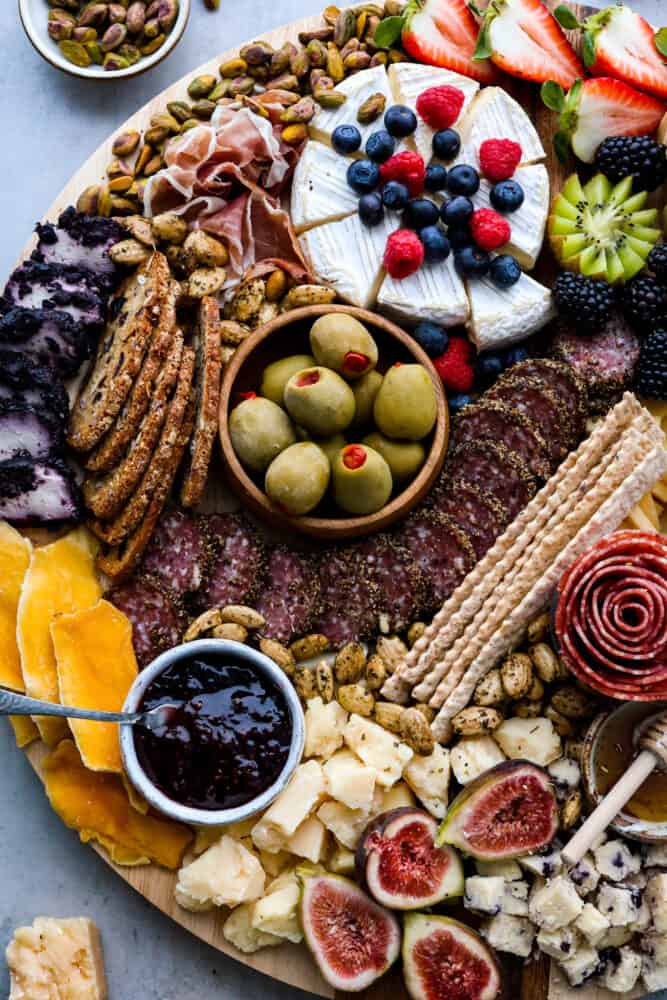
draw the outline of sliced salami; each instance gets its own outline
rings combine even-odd
[[[595,413],[604,412],[620,398],[622,392],[631,385],[640,351],[640,339],[620,314],[614,314],[601,331],[591,336],[578,334],[575,329],[562,327],[552,342],[551,349],[555,357],[569,364],[578,376],[584,380],[588,390],[590,410]]]
[[[547,478],[553,470],[546,442],[534,420],[514,407],[502,402],[483,398],[478,402],[465,407],[456,421],[453,432],[453,446],[474,440],[491,440],[501,442],[521,457],[533,474],[541,478]]]
[[[510,519],[514,518],[533,496],[537,489],[537,482],[521,457],[504,445],[489,440],[468,441],[458,446],[448,457],[445,469],[451,474],[493,494],[507,511]]]
[[[367,573],[376,590],[377,600],[377,627],[380,632],[388,633],[402,630],[419,615],[423,607],[425,592],[425,583],[416,561],[411,553],[394,538],[383,533],[358,543],[359,557],[364,561]]]
[[[318,575],[314,565],[314,560],[279,545],[270,551],[267,561],[267,580],[254,606],[265,617],[266,624],[262,631],[265,636],[287,643],[295,637],[307,634],[319,609],[320,588]]]
[[[318,557],[322,610],[313,627],[315,631],[326,635],[332,645],[338,648],[350,641],[369,638],[376,628],[378,599],[376,588],[370,578],[366,564],[356,547],[351,546],[342,549],[332,548],[323,551]]]
[[[142,567],[145,572],[160,580],[180,595],[196,591],[204,581],[207,558],[206,541],[202,530],[196,519],[180,510],[172,508],[163,513],[156,527],[143,559]]]
[[[505,375],[501,376],[485,395],[485,399],[496,400],[516,409],[534,422],[538,427],[547,445],[551,462],[556,462],[564,457],[576,441],[576,434],[572,424],[564,413],[556,395],[543,379],[532,376],[515,376],[512,369]]]
[[[502,532],[509,521],[508,512],[494,495],[463,479],[454,479],[441,476],[433,495],[432,509],[448,516],[468,535],[478,560],[482,557]]]
[[[265,562],[265,550],[263,542],[253,527],[241,514],[212,514],[203,519],[210,552],[211,568],[207,582],[198,595],[198,605],[204,608],[221,607],[230,604],[248,604],[260,588]]]
[[[566,362],[543,358],[530,358],[512,367],[512,374],[540,378],[544,380],[562,402],[580,437],[583,433],[585,428],[585,422],[588,411],[588,393],[585,381],[581,376],[577,374],[572,366]]]
[[[138,575],[107,592],[104,597],[126,615],[133,627],[133,644],[138,663],[141,668],[145,667],[161,653],[175,646],[180,642],[183,622],[180,609],[175,601],[161,585]]]
[[[421,511],[410,516],[398,532],[398,538],[412,554],[429,586],[427,605],[429,611],[437,609],[456,588],[475,563],[475,553],[467,534],[446,515],[432,511]]]

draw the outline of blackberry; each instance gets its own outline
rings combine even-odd
[[[633,176],[633,188],[634,192],[645,191],[653,191],[667,180],[667,152],[665,147],[646,134],[645,136],[619,136],[606,138],[598,148],[595,158],[595,165],[610,181],[617,182],[628,176]]]
[[[640,353],[635,375],[635,386],[639,395],[650,398],[663,400],[667,399],[667,329],[659,329],[649,334],[643,341],[640,348]]]
[[[579,331],[593,333],[601,329],[610,315],[614,302],[614,293],[606,281],[589,278],[572,272],[562,272],[557,278],[553,287],[554,297],[560,316],[574,323]]]
[[[657,280],[667,286],[667,243],[663,243],[653,248],[648,258],[647,262],[649,270],[653,273]]]
[[[638,333],[642,334],[649,330],[663,326],[667,320],[667,289],[651,276],[642,276],[633,279],[624,286],[621,301],[623,311],[626,317],[635,327]]]

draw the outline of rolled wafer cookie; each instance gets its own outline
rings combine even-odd
[[[654,445],[636,461],[621,485],[606,497],[590,519],[565,546],[549,568],[510,613],[497,632],[472,664],[456,689],[442,706],[431,727],[436,739],[444,741],[451,737],[451,719],[468,704],[478,682],[521,637],[529,621],[547,607],[551,595],[561,576],[587,548],[618,527],[633,507],[667,471],[667,450],[661,445]]]
[[[573,488],[566,480],[550,498],[545,506],[551,511],[548,521],[517,558],[497,589],[489,597],[461,635],[445,653],[442,659],[413,691],[414,697],[419,700],[430,700],[431,706],[439,708],[454,689],[470,663],[474,660],[513,605],[508,608],[499,607],[504,595],[517,593],[516,587],[527,589],[550,565],[563,546],[563,537],[573,537],[609,493],[622,483],[627,474],[626,465],[614,460],[614,455],[635,454],[638,461],[656,441],[649,423],[640,416],[626,428],[609,452],[603,454],[595,467]],[[605,484],[600,491],[598,486],[601,482]]]
[[[634,419],[643,414],[650,417],[632,393],[625,393],[621,400],[594,429],[577,450],[571,453],[545,485],[508,527],[446,602],[409,653],[404,662],[382,688],[382,695],[390,700],[398,700],[408,685],[413,686],[424,678],[433,664],[442,658],[442,654],[461,633],[472,617],[499,584],[506,569],[540,529],[544,522],[545,513],[544,508],[552,495],[565,480],[574,488],[588,470],[593,468],[603,453],[609,449],[625,427]]]

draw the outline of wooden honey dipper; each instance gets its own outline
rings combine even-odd
[[[584,856],[598,837],[603,833],[656,767],[663,765],[667,768],[667,711],[650,719],[638,741],[641,751],[622,776],[610,790],[570,840],[562,852],[562,859],[569,868],[576,865]]]

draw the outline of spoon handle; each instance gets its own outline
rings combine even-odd
[[[103,722],[134,723],[141,717],[143,713],[120,713],[97,711],[66,706],[34,699],[0,687],[0,716],[7,715],[26,715],[49,716],[84,719]]]

